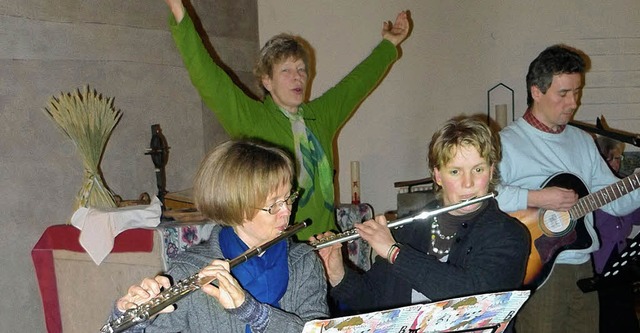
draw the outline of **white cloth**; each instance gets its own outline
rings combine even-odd
[[[160,223],[161,209],[161,203],[159,199],[154,196],[150,204],[146,206],[132,206],[119,208],[105,209],[89,208],[81,207],[74,213],[71,219],[71,224],[81,230],[79,241],[85,250],[96,264],[99,265],[113,249],[115,237],[120,233],[128,229],[141,228],[154,228]]]

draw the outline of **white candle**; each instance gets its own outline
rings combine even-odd
[[[502,128],[506,127],[507,123],[507,104],[499,104],[495,105],[495,120],[498,125]]]
[[[360,168],[359,161],[351,161],[351,186],[352,204],[360,204]]]

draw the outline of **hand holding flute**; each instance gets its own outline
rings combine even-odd
[[[386,218],[382,215],[377,215],[374,220],[365,221],[364,223],[357,224],[354,226],[363,240],[367,242],[379,256],[388,260],[389,258],[386,256],[390,249],[396,242],[390,231]]]
[[[231,275],[230,271],[229,262],[224,260],[213,260],[210,265],[206,266],[198,273],[201,278],[209,277],[217,281],[216,286],[208,283],[200,287],[205,293],[217,299],[220,304],[226,309],[231,309],[239,307],[244,302],[245,298],[244,290],[239,285],[236,279]],[[118,300],[116,304],[119,311],[122,312],[136,307],[149,301],[160,294],[162,290],[166,290],[171,287],[170,280],[165,276],[159,275],[153,278],[146,278],[138,285],[132,285],[128,290],[127,294]],[[157,313],[168,313],[174,311],[175,305],[171,304]]]
[[[133,285],[128,288],[127,294],[116,301],[117,310],[123,313],[127,310],[135,308],[138,306],[147,302],[160,294],[162,290],[170,288],[170,279],[162,275],[158,275],[153,278],[146,278],[138,285]],[[170,305],[160,311],[160,313],[168,313],[174,310],[174,305]]]
[[[210,265],[205,267],[200,273],[204,276],[214,277],[217,281],[217,286],[210,284],[203,285],[201,288],[205,293],[217,299],[220,304],[226,309],[233,309],[237,308],[245,302],[245,293],[243,288],[239,284],[237,280],[231,275],[230,270],[229,262],[224,260],[214,260]]]
[[[354,228],[362,239],[369,243],[375,252],[380,256],[387,259],[386,255],[390,250],[392,246],[396,243],[391,233],[386,219],[382,214],[373,219],[361,223],[355,224]],[[329,283],[334,286],[340,283],[345,274],[344,266],[341,248],[342,243],[335,243],[329,246],[319,248],[318,253],[322,260]],[[326,237],[331,237],[336,236],[331,232],[327,232],[309,238],[309,242],[313,244],[320,241]]]
[[[317,251],[324,267],[327,280],[332,287],[336,286],[341,281],[345,274],[342,252],[342,243],[336,243],[332,245],[322,248]],[[308,239],[310,243],[321,241],[323,238],[335,236],[333,232],[328,231],[324,233],[312,236]]]

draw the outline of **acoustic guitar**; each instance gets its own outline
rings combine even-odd
[[[640,188],[640,174],[633,174],[591,194],[582,181],[575,175],[568,173],[560,173],[552,176],[543,184],[542,188],[553,187],[560,187],[573,190],[580,196],[578,201],[569,211],[556,211],[543,209],[531,208],[510,213],[508,214],[518,219],[528,228],[531,235],[531,251],[528,263],[524,284],[537,289],[542,286],[551,273],[556,259],[561,252],[568,250],[575,250],[586,249],[592,245],[593,240],[587,229],[588,226],[594,234],[593,226],[584,225],[584,216],[609,203],[635,190]]]

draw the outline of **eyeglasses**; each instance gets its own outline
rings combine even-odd
[[[297,199],[299,196],[299,191],[294,191],[296,192],[293,192],[288,196],[282,200],[279,200],[274,203],[268,207],[264,208],[257,208],[263,211],[265,211],[272,215],[276,214],[283,208],[285,204],[289,206],[293,205],[293,204]]]

